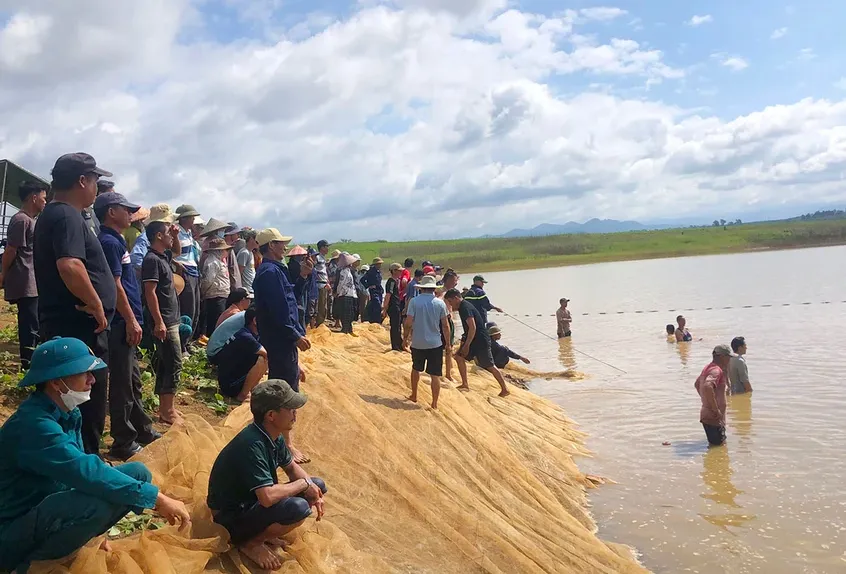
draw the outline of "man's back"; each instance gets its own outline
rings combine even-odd
[[[47,205],[35,225],[33,256],[36,280],[40,291],[39,315],[43,323],[58,324],[86,322],[94,328],[95,322],[89,315],[75,308],[82,303],[68,289],[59,273],[57,261],[62,258],[73,258],[83,262],[91,282],[103,305],[107,321],[111,321],[116,307],[116,287],[100,242],[85,222],[80,212],[68,204],[53,201]]]
[[[23,298],[38,296],[33,266],[33,247],[35,220],[23,211],[19,211],[10,220],[7,233],[7,245],[18,250],[4,280],[5,297],[8,302]]]
[[[447,316],[448,312],[445,304],[442,300],[435,298],[433,293],[424,293],[419,294],[409,301],[408,316],[413,318],[413,326],[411,347],[417,349],[433,349],[443,345],[441,330],[441,320]]]

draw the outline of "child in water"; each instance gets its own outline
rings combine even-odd
[[[668,342],[675,342],[675,326],[672,324],[667,324],[666,327],[667,338]]]

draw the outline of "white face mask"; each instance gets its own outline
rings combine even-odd
[[[60,395],[61,400],[69,411],[71,411],[90,400],[91,391],[74,391],[69,388],[63,379],[60,379],[68,391]]]

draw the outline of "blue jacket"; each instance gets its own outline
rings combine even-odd
[[[96,455],[86,454],[83,449],[81,435],[81,414],[78,408],[65,413],[44,392],[34,391],[0,429],[0,534],[6,523],[27,513],[52,494],[73,489],[116,505],[138,508],[154,508],[159,491],[156,486],[136,480],[108,465]]]
[[[382,283],[382,277],[380,271],[374,267],[371,267],[364,275],[360,283],[369,291],[371,298],[381,300],[384,290]]]
[[[284,264],[280,262],[264,259],[257,270],[253,285],[255,302],[257,314],[257,324],[262,340],[267,342],[271,340],[295,342],[306,335],[299,322],[298,309],[294,288],[289,279],[288,270]]]
[[[479,312],[483,319],[481,328],[483,328],[487,322],[487,315],[489,310],[493,309],[493,306],[490,302],[484,290],[480,286],[473,285],[464,296],[463,299],[472,304]]]

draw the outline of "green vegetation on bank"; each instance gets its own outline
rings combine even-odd
[[[706,227],[604,234],[575,234],[539,237],[459,239],[455,240],[400,242],[351,242],[335,244],[337,248],[361,255],[366,264],[378,255],[389,263],[411,257],[417,262],[427,258],[445,267],[451,267],[461,272],[492,271],[537,268],[613,261],[714,254],[773,249],[785,249],[846,244],[846,218],[837,220],[783,221],[712,227]]]

